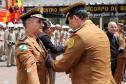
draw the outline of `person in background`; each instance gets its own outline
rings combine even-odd
[[[117,23],[118,30],[115,34],[116,37],[119,43],[119,52],[123,52],[126,46],[125,41],[125,35],[124,28],[122,27],[124,27],[123,23]]]
[[[44,31],[39,35],[39,38],[42,42],[48,52],[48,55],[51,55],[53,59],[56,59],[56,56],[62,53],[63,51],[63,46],[58,46],[54,47],[56,46],[51,42],[51,36],[53,32],[51,30],[51,22],[48,20],[47,20],[42,23],[44,23],[43,30],[40,31]],[[56,83],[55,82],[55,72],[51,69],[49,70],[51,83],[52,84]]]
[[[57,46],[56,48],[54,44],[53,46],[53,44],[50,39],[51,39],[51,36],[53,32],[51,30],[51,25],[50,21],[46,20],[45,22],[44,20],[44,26],[42,32],[43,30],[42,34],[39,35],[40,40],[42,41],[46,49],[46,50],[50,50],[51,53],[54,54],[62,53],[63,51],[63,46]]]
[[[119,46],[119,55],[117,57],[117,63],[115,72],[114,77],[115,80],[117,84],[120,84],[124,75],[125,68],[126,56],[126,44],[125,39],[126,41],[125,36],[125,32],[123,23],[117,23],[118,30],[119,31],[115,33],[115,35],[117,39]]]
[[[66,18],[66,23],[72,28],[74,32],[70,37],[68,40],[65,51],[63,54],[63,57],[59,60],[54,60],[50,58],[52,57],[48,57],[47,62],[48,67],[53,68],[54,71],[59,72],[65,72],[70,75],[70,76],[72,83],[73,84],[116,84],[113,78],[111,71],[110,53],[110,49],[109,40],[107,36],[104,31],[103,31],[99,28],[90,20],[89,21],[88,13],[85,8],[85,3],[80,2],[69,6],[63,11],[65,13],[67,20]]]
[[[7,40],[9,33],[9,27],[10,27],[12,26],[8,26],[8,23],[5,31],[4,34],[4,53],[6,57],[7,60],[7,55],[8,45],[7,44],[8,40]]]
[[[24,35],[25,34],[25,30],[24,29],[23,24],[18,24],[17,28],[16,39],[17,40],[21,39]]]
[[[126,38],[126,25],[124,25],[123,28],[123,33]]]
[[[116,32],[118,32],[118,30],[116,22],[109,22],[108,24],[108,28],[106,33],[109,39],[110,43],[111,57],[111,68],[113,76],[114,76],[116,68],[117,62],[117,57],[119,53],[119,45],[117,39],[117,37],[115,35]]]
[[[4,56],[3,58],[4,52],[4,28],[2,24],[0,24],[0,62],[5,61]]]
[[[55,24],[54,26],[51,22],[51,29],[50,27],[51,31],[51,39],[50,39],[54,46],[55,45],[56,47],[55,42],[55,33],[56,29]]]
[[[6,37],[8,38],[6,38],[7,46],[7,50],[6,54],[7,58],[7,67],[15,66],[16,65],[15,60],[15,48],[16,38],[14,30],[14,26],[13,23],[9,22],[11,23],[8,23],[8,33]],[[9,25],[10,25],[10,26],[9,27]]]
[[[61,34],[62,29],[61,25],[57,24],[54,26],[56,27],[55,36],[55,45],[57,46],[62,45],[61,42],[62,37]]]

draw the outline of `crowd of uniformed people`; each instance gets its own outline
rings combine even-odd
[[[70,76],[72,84],[121,84],[125,71],[126,49],[126,27],[123,23],[110,21],[108,24],[107,31],[103,31],[90,20],[88,15],[89,15],[85,8],[85,3],[80,2],[69,6],[63,12],[66,17],[66,23],[70,26],[62,26],[58,24],[54,25],[52,23],[49,19],[43,17],[42,12],[42,7],[34,8],[26,13],[23,14],[18,18],[22,20],[22,24],[14,24],[11,22],[7,23],[6,25],[0,24],[0,61],[7,61],[7,66],[11,66],[16,65],[17,67],[17,84],[55,84],[55,72],[64,72]],[[55,57],[60,55],[61,54],[64,56],[60,59],[58,61]]]
[[[0,61],[7,61],[7,65],[8,67],[11,66],[16,65],[15,58],[15,46],[16,42],[20,37],[21,39],[21,34],[22,36],[25,32],[22,24],[15,24],[15,25],[11,22],[7,23],[9,24],[0,23],[0,50],[1,52],[0,57]]]

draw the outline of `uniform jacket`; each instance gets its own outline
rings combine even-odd
[[[116,32],[115,35],[117,37],[118,45],[119,43],[119,48],[120,48],[124,49],[126,46],[125,39],[125,35],[124,34],[120,32]]]
[[[78,31],[73,34],[73,35],[69,38],[74,40],[72,41],[74,42],[69,42],[73,44],[70,45],[68,41],[69,46],[68,44],[66,49],[64,55],[63,53],[63,58],[58,61],[59,60],[54,60],[52,63],[53,69],[56,71],[61,72],[65,71],[64,72],[70,73],[71,81],[72,79],[72,84],[115,84],[115,82],[112,76],[111,70],[110,57],[110,48],[109,41],[105,33],[91,22],[92,21],[88,20],[83,23],[83,24],[78,30]]]
[[[119,55],[121,56],[117,56],[120,58],[125,58],[125,59],[122,60],[125,60],[126,59],[126,40],[125,36],[126,37],[124,33],[118,32],[120,33],[117,32],[115,33],[116,35],[119,47],[119,49],[123,49],[125,51]]]
[[[16,46],[16,54],[17,70],[17,84],[49,84],[48,73],[48,71],[45,65],[46,55],[47,57],[47,55],[43,46],[41,42],[39,45],[34,37],[26,36],[28,37],[26,37],[22,40],[19,41]],[[25,50],[20,50],[20,49],[23,44],[25,46],[23,47],[21,48]],[[40,42],[39,40],[38,42]]]
[[[7,39],[7,43],[12,42],[16,43],[14,42],[16,42],[16,38],[14,30],[13,32],[9,32]]]
[[[126,47],[125,38],[125,34],[120,32],[119,33],[117,32],[116,34],[119,45],[119,48],[125,50],[122,52],[120,52],[117,58],[117,65],[116,70],[114,76],[114,78],[117,84],[120,84],[124,75],[125,68],[126,56]]]

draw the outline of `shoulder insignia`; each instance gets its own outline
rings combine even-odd
[[[28,49],[28,45],[24,44],[21,44],[18,49],[18,50],[22,52],[27,49]]]
[[[72,48],[73,47],[75,42],[73,38],[69,38],[67,42],[67,46],[68,48]]]

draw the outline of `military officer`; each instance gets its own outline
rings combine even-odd
[[[7,43],[7,54],[6,52],[7,58],[7,66],[9,67],[13,65],[15,65],[15,46],[16,38],[14,30],[14,26],[10,27],[8,27],[9,34],[8,35],[6,39]]]
[[[5,61],[1,58],[3,58],[4,52],[4,36],[3,25],[0,25],[0,53],[1,51],[0,56],[0,61]]]
[[[119,45],[119,50],[122,51],[123,51],[126,46],[125,41],[125,35],[123,27],[124,27],[123,23],[117,23],[118,30],[119,31],[114,34],[116,35]]]
[[[117,24],[114,22],[112,21],[108,23],[108,28],[106,33],[109,39],[110,43],[111,59],[111,68],[113,76],[114,76],[117,62],[117,58],[119,53],[119,45],[116,37],[115,34],[116,33],[118,28],[117,29]]]
[[[124,74],[125,69],[126,55],[126,46],[125,39],[126,41],[125,36],[125,32],[123,23],[117,23],[118,28],[118,32],[115,33],[115,35],[116,35],[119,46],[119,52],[120,52],[118,56],[117,57],[117,63],[115,72],[114,77],[115,80],[117,84],[121,84],[122,79]]]
[[[65,72],[70,74],[70,79],[71,77],[72,84],[116,84],[114,80],[111,72],[110,53],[110,48],[109,41],[105,33],[99,28],[90,20],[88,18],[88,14],[86,10],[84,9],[85,5],[86,4],[79,2],[81,3],[78,3],[71,5],[68,7],[63,11],[66,15],[67,21],[66,23],[74,30],[74,34],[72,34],[67,43],[66,49],[64,53],[62,58],[59,60],[52,60],[49,56],[47,62],[48,67],[52,67],[55,71],[60,72]]]
[[[16,47],[16,54],[17,70],[17,84],[49,84],[49,78],[48,71],[45,65],[45,61],[47,58],[47,54],[45,49],[43,45],[39,39],[38,38],[38,34],[40,33],[40,29],[41,29],[43,24],[43,20],[45,20],[46,19],[42,16],[41,11],[42,13],[42,8],[33,8],[33,9],[24,14],[23,14],[18,18],[23,20],[23,24],[25,28],[26,33],[24,37],[17,42]]]
[[[23,24],[18,24],[18,28],[16,34],[16,40],[18,40],[22,38],[25,33],[23,26]]]
[[[39,35],[39,39],[42,41],[44,46],[45,46],[46,50],[50,51],[48,53],[49,55],[50,53],[54,60],[56,57],[56,55],[58,55],[62,53],[63,51],[63,46],[56,46],[56,48],[52,42],[51,43],[50,37],[52,33],[51,28],[51,22],[48,20],[47,20],[42,23],[44,23],[43,32]],[[55,80],[55,74],[53,70],[51,69],[49,69],[50,75],[51,84],[54,84]]]

